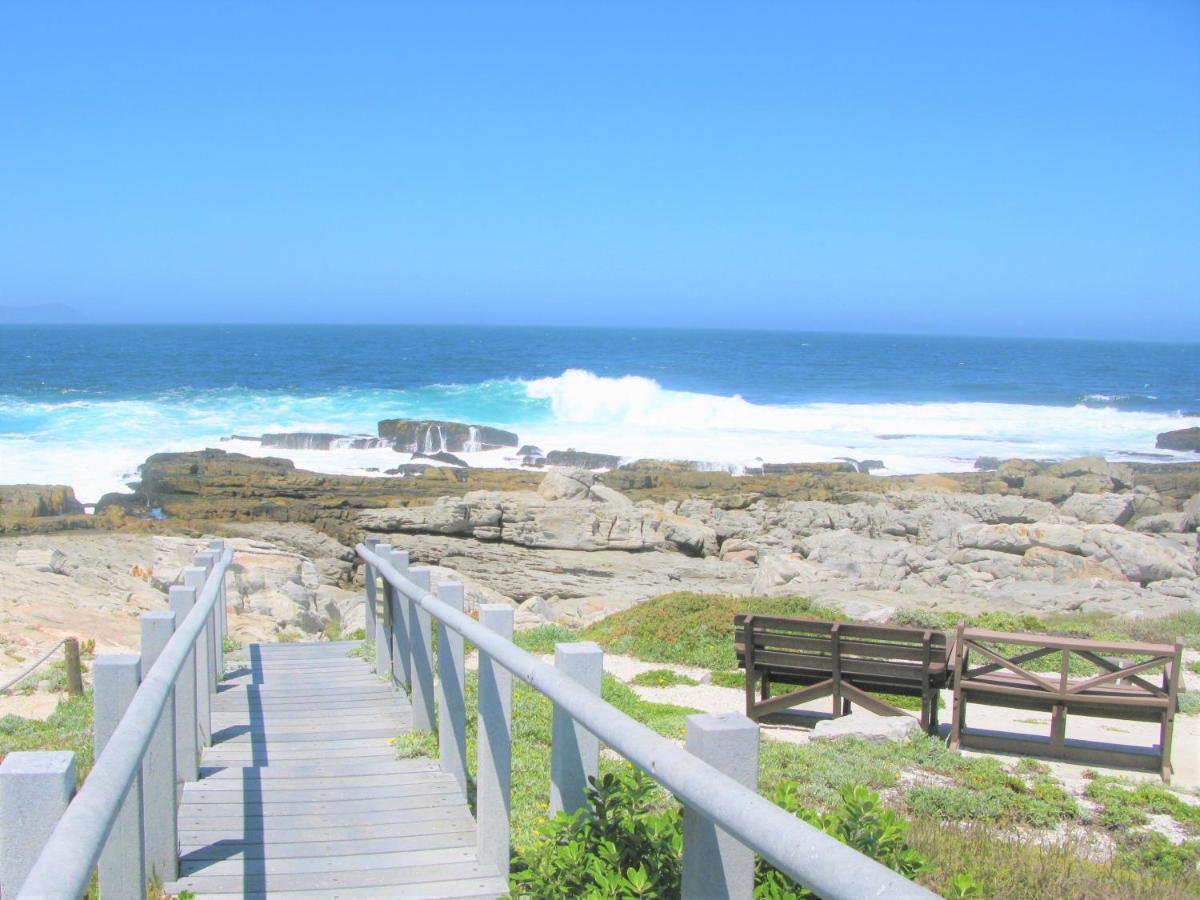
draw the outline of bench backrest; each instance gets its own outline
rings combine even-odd
[[[1032,633],[1000,632],[959,626],[953,646],[955,677],[968,686],[973,680],[1000,675],[1012,681],[1010,690],[1035,691],[1053,697],[1084,699],[1090,694],[1114,689],[1118,686],[1174,706],[1177,698],[1183,643],[1165,644],[1101,641]],[[1030,662],[1052,656],[1058,664],[1053,672],[1031,671]],[[1086,676],[1071,675],[1072,659],[1082,660],[1091,670]],[[1161,673],[1161,683],[1156,685],[1147,679]]]
[[[944,672],[949,641],[946,633],[938,630],[856,623],[838,623],[814,619],[739,614],[735,616],[735,645],[739,664],[783,676],[811,677],[819,675],[855,678],[899,686],[918,686],[927,682],[932,666]]]

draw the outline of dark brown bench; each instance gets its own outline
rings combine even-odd
[[[1157,770],[1165,781],[1170,781],[1173,720],[1177,711],[1182,645],[1107,642],[1025,633],[996,632],[959,626],[953,645],[954,706],[949,747],[1055,757],[1076,762]],[[1066,740],[1066,716],[1075,715],[1160,723],[1160,744],[1150,749],[1116,747],[1106,743]],[[1048,712],[1052,716],[1049,738],[966,729],[967,708],[971,703]],[[1029,662],[1058,655],[1057,672],[1030,672]],[[1073,677],[1069,671],[1073,655],[1089,664],[1095,674]]]
[[[938,732],[938,692],[948,685],[948,639],[946,633],[938,630],[743,614],[734,618],[736,654],[746,673],[746,716],[760,722],[812,722],[826,715],[794,709],[799,704],[830,696],[833,718],[849,713],[853,702],[879,715],[907,715],[903,710],[871,694],[891,694],[921,699],[920,725],[930,734]],[[778,696],[771,695],[774,684],[801,688]]]

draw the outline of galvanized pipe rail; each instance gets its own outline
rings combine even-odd
[[[142,618],[143,654],[155,657],[139,680],[140,660],[136,655],[97,658],[97,737],[111,729],[94,766],[81,789],[65,809],[14,897],[19,900],[74,899],[85,893],[93,871],[100,862],[102,896],[144,896],[148,873],[164,881],[174,878],[178,860],[174,839],[178,777],[195,777],[196,758],[210,732],[207,700],[219,680],[222,664],[221,642],[226,630],[224,577],[234,553],[215,540],[183,574],[184,586],[171,589],[171,605],[184,613],[177,627],[173,612],[145,613]],[[27,766],[2,786],[28,801],[40,789],[52,803],[59,784],[39,786],[37,777],[45,769],[36,758],[63,757],[71,754],[20,754]],[[160,853],[159,865],[169,871],[147,872],[145,849]],[[110,696],[102,697],[101,668],[114,674]],[[174,718],[180,701],[192,703],[180,722]],[[106,712],[119,714],[119,721],[101,722],[102,703]],[[137,688],[130,699],[116,688],[130,683]],[[68,774],[73,789],[74,764],[67,773],[56,770],[59,782]],[[28,841],[28,835],[13,834],[4,837]],[[179,747],[193,759],[176,758]],[[143,780],[148,790],[143,799]]]
[[[408,572],[407,556],[373,540],[355,547],[366,566],[368,621],[374,620],[375,577],[383,577],[383,614],[377,618],[378,670],[408,684],[415,708],[419,698],[433,696],[432,673],[427,657],[429,617],[441,623],[443,640],[451,632],[473,643],[480,653],[480,777],[478,809],[481,856],[487,832],[498,831],[507,860],[509,796],[501,796],[511,787],[508,772],[484,772],[485,744],[511,736],[509,709],[484,708],[506,705],[505,690],[496,684],[496,664],[553,701],[557,708],[631,762],[681,800],[690,816],[698,815],[720,830],[704,849],[720,851],[723,832],[826,900],[860,900],[871,897],[934,897],[929,891],[788,813],[737,780],[615,709],[578,681],[517,647],[511,640],[511,611],[506,607],[482,607],[480,623],[461,611],[462,586],[453,586],[454,606],[429,593],[427,570]],[[688,822],[685,816],[685,896],[688,892]],[[757,760],[757,725],[752,735]],[[498,631],[488,627],[489,621],[500,622]],[[506,748],[498,756],[507,767]],[[723,889],[713,895],[730,895]]]

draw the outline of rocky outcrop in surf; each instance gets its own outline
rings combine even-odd
[[[1192,451],[1200,453],[1200,427],[1192,427],[1157,434],[1156,448],[1180,451]]]
[[[430,454],[442,452],[477,452],[519,446],[517,434],[488,426],[471,425],[457,422],[431,420],[389,419],[380,421],[377,426],[379,437],[390,442],[396,451],[415,452]]]

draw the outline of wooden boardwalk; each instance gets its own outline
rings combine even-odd
[[[179,811],[180,879],[166,886],[171,894],[188,889],[200,897],[362,898],[377,897],[435,898],[503,896],[507,891],[507,875],[477,862],[475,824],[456,782],[432,760],[398,760],[390,740],[411,726],[408,700],[372,673],[366,662],[346,655],[357,643],[327,643],[249,645],[245,665],[223,681],[213,702],[213,744],[203,754],[199,781],[185,785]]]

